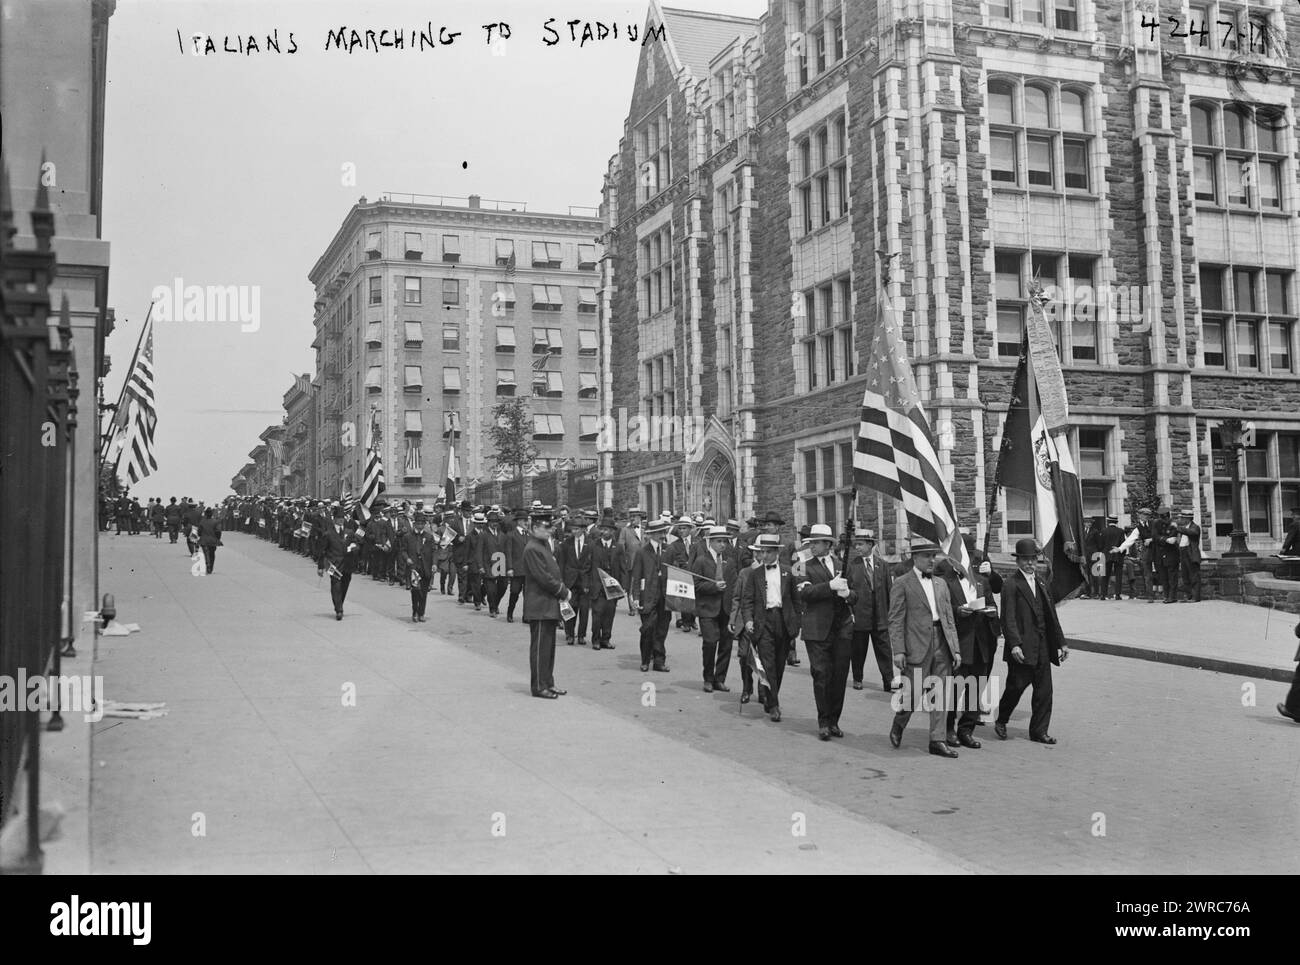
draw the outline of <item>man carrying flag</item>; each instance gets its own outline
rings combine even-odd
[[[779,696],[788,650],[800,631],[800,618],[796,603],[796,589],[790,569],[780,561],[782,541],[778,534],[760,534],[750,549],[757,563],[742,572],[739,585],[739,623],[742,630],[741,657],[754,664],[754,672],[758,677],[758,697],[772,722],[781,722]],[[749,692],[744,690],[741,703],[748,702]]]

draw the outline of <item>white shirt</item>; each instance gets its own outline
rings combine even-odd
[[[766,608],[782,607],[781,586],[781,577],[779,563],[765,566],[766,600]]]
[[[913,567],[929,604],[933,621],[937,622],[940,619],[938,613],[932,576],[928,578],[918,569]]]
[[[579,533],[575,540],[575,556],[580,556],[583,548],[583,536]]]
[[[829,552],[826,555],[820,558],[833,580],[837,576],[834,557]]]
[[[1033,574],[1025,574],[1021,572],[1027,581],[1032,594],[1036,596],[1037,592],[1036,583],[1036,576]]]

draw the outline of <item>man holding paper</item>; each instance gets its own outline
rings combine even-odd
[[[835,538],[830,526],[815,523],[803,543],[812,554],[804,566],[804,575],[798,585],[798,597],[804,604],[802,634],[808,655],[818,717],[819,738],[824,741],[844,736],[838,722],[842,711],[850,663],[853,626],[853,608],[857,601],[857,592],[850,587],[842,566],[830,553]]]
[[[597,538],[591,549],[591,569],[592,575],[590,591],[592,634],[592,650],[614,649],[611,639],[612,627],[616,613],[618,599],[625,595],[627,578],[627,568],[622,547],[615,539],[616,524],[612,515],[606,514],[600,519],[597,529]]]
[[[974,549],[973,542],[967,546],[973,573],[962,573],[952,559],[945,559],[935,568],[948,585],[961,658],[956,677],[963,681],[977,681],[978,692],[982,692],[994,664],[1000,630],[996,600],[1003,587],[1002,577],[993,570],[990,562]],[[969,689],[953,691],[954,703],[947,708],[946,743],[976,749],[981,748],[981,742],[974,737],[974,728],[979,723],[981,711],[976,693]],[[967,704],[959,714],[956,708],[955,697],[965,693]]]
[[[716,691],[729,692],[725,682],[730,663],[733,640],[730,628],[737,578],[736,566],[731,547],[729,530],[724,526],[713,526],[706,534],[707,543],[696,553],[692,564],[698,616],[702,639],[703,689],[706,693]]]

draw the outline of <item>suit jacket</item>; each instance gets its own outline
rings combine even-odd
[[[517,525],[512,527],[505,535],[507,571],[513,571],[514,576],[522,578],[522,552],[532,536],[527,532],[520,532]]]
[[[1168,542],[1170,537],[1176,537],[1178,534],[1173,523],[1163,519],[1157,519],[1153,524],[1153,556],[1165,566],[1177,566],[1179,562],[1179,552],[1176,539],[1172,544]]]
[[[630,525],[622,527],[617,536],[617,541],[623,551],[625,561],[631,561],[640,550],[644,535],[644,527],[640,528],[642,535],[638,536],[635,528]]]
[[[870,559],[870,581],[867,572],[868,561],[863,557],[855,557],[848,566],[847,578],[857,594],[854,609],[855,632],[870,631],[887,633],[889,621],[889,598],[893,577],[888,563],[873,555]]]
[[[1300,522],[1293,522],[1288,528],[1286,537],[1281,550],[1281,555],[1291,555],[1300,553]]]
[[[1188,537],[1189,544],[1186,548],[1180,547],[1180,557],[1185,557],[1191,564],[1199,564],[1202,558],[1200,545],[1201,537],[1201,527],[1192,521],[1184,525],[1175,526],[1178,533]]]
[[[557,558],[565,585],[571,588],[577,594],[584,593],[590,585],[591,577],[591,559],[592,541],[584,534],[581,554],[577,554],[576,545],[577,541],[575,536],[567,536],[561,543],[557,554]]]
[[[475,553],[474,565],[485,578],[505,578],[508,564],[506,544],[507,534],[499,528],[493,533],[490,526],[483,526],[477,530],[471,542]]]
[[[667,548],[661,543],[658,558],[653,551],[651,542],[647,541],[637,553],[632,562],[629,592],[633,599],[644,609],[652,609],[660,606],[664,598],[663,594]]]
[[[894,656],[904,655],[908,665],[922,664],[931,652],[933,616],[918,573],[914,567],[897,578],[891,588],[890,611],[890,639]],[[953,618],[953,610],[947,584],[940,576],[932,579],[936,606],[943,632],[955,665],[962,660],[960,641]]]
[[[420,575],[423,587],[428,588],[430,578],[434,570],[434,555],[439,541],[426,530],[424,533],[418,533],[413,530],[403,535],[399,543],[399,550],[402,562],[409,570],[413,569]]]
[[[1046,658],[1059,665],[1059,652],[1065,642],[1054,604],[1042,578],[1036,580],[1038,598],[1044,619],[1041,625],[1035,620],[1033,609],[1033,595],[1023,574],[1018,571],[1004,585],[1002,600],[1002,619],[1005,636],[1004,659],[1009,663],[1015,663],[1010,651],[1019,646],[1024,654],[1026,664],[1036,665]]]
[[[559,601],[566,595],[567,589],[562,581],[560,569],[546,541],[531,537],[522,552],[521,561],[523,574],[525,581],[524,588],[522,617],[524,621],[550,620],[559,621],[560,617]]]
[[[734,600],[737,584],[737,570],[735,561],[731,554],[725,552],[719,556],[723,570],[723,579],[727,585],[720,591],[716,585],[716,567],[711,551],[704,549],[695,555],[690,569],[695,575],[696,616],[707,618],[715,618],[724,613],[729,614],[734,612]]]
[[[221,541],[221,528],[217,518],[201,518],[198,524],[198,539],[200,546],[217,546]]]
[[[623,548],[615,538],[608,549],[598,540],[593,541],[590,547],[590,594],[593,599],[604,599],[604,590],[596,575],[597,568],[602,569],[617,580],[626,592],[629,586],[629,570]]]
[[[166,519],[170,522],[180,523],[182,513],[180,505],[176,503],[171,503],[167,505],[165,512]]]
[[[318,568],[326,568],[331,564],[336,566],[344,573],[353,573],[358,545],[355,535],[355,528],[350,520],[344,520],[339,528],[341,532],[337,531],[332,520],[319,539],[317,562]]]
[[[942,575],[947,585],[952,606],[952,611],[961,653],[965,662],[971,664],[991,665],[996,657],[997,640],[1001,633],[998,618],[995,614],[972,613],[962,614],[959,609],[965,601],[965,590],[957,573],[951,566],[945,566]],[[973,572],[971,578],[975,591],[982,599],[990,600],[996,608],[996,594],[1002,590],[1003,582],[1000,576],[994,572],[989,578]]]
[[[679,538],[667,545],[665,556],[665,562],[681,569],[690,569],[694,553],[699,542],[691,537],[689,541]]]
[[[805,640],[825,640],[840,632],[852,632],[853,611],[857,601],[857,592],[850,587],[848,599],[842,598],[830,588],[831,574],[825,562],[820,558],[814,557],[805,564],[804,571],[805,575],[798,588],[799,598],[803,602],[802,631]],[[836,576],[844,576],[842,566],[836,566]]]
[[[765,614],[767,595],[767,572],[765,566],[743,569],[738,577],[739,615],[733,623],[742,629],[746,623],[753,622],[755,629],[755,638],[760,637],[765,631]],[[793,576],[788,567],[778,564],[780,571],[782,605],[781,616],[787,639],[794,639],[799,633],[801,628],[799,611],[796,602],[797,591]]]
[[[467,565],[472,557],[472,547],[469,542],[476,527],[470,521],[461,516],[457,516],[446,524],[450,527],[455,534],[452,545],[452,562],[458,567]]]

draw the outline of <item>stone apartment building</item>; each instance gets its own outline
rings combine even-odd
[[[792,521],[843,525],[852,489],[851,463],[868,345],[876,326],[881,252],[894,255],[890,295],[902,308],[909,353],[963,522],[1004,548],[1033,525],[1029,501],[990,492],[1032,279],[1046,288],[1071,403],[1070,437],[1088,514],[1121,513],[1160,497],[1193,511],[1211,549],[1226,549],[1233,496],[1216,426],[1231,415],[1254,420],[1256,446],[1245,453],[1241,493],[1252,547],[1274,549],[1289,508],[1300,503],[1300,385],[1297,375],[1296,270],[1300,257],[1296,106],[1300,6],[1281,3],[1102,2],[1098,0],[885,0],[878,4],[816,0],[773,0],[756,20],[649,6],[648,23],[665,25],[665,41],[643,48],[622,137],[604,184],[605,256],[601,268],[604,410],[645,416],[671,452],[622,451],[602,453],[603,500],[742,516],[775,508]],[[895,539],[905,536],[891,506],[864,493],[857,515]]]

